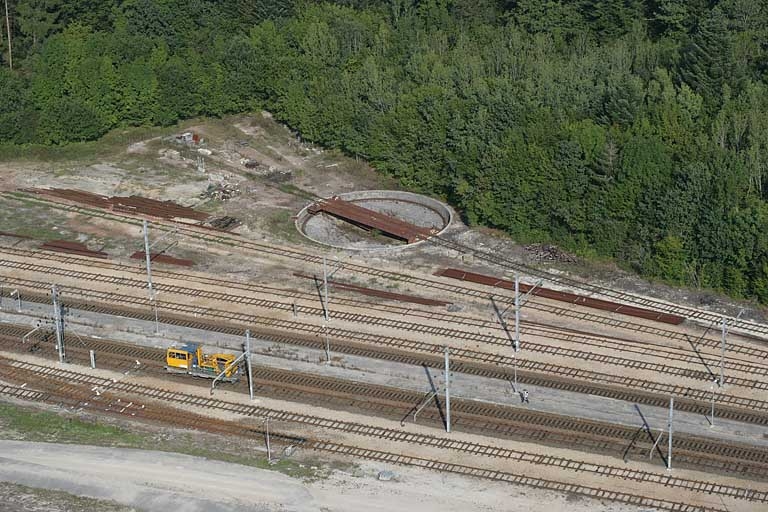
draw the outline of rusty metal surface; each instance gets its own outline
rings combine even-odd
[[[0,236],[4,236],[9,237],[21,239],[33,239],[32,237],[13,233],[8,232],[0,231]]]
[[[168,219],[189,219],[199,221],[205,221],[210,215],[170,201],[162,201],[136,196],[130,196],[126,197],[118,196],[109,197],[82,191],[69,189],[42,189],[32,188],[22,190],[25,192],[57,198],[104,209],[133,214],[139,214]]]
[[[335,281],[329,280],[328,283],[335,288],[348,290],[364,295],[395,300],[401,302],[413,303],[430,306],[448,306],[450,302],[431,299],[410,295],[384,291],[359,286],[355,285],[342,283]],[[318,279],[318,277],[312,275],[296,272],[292,275],[299,277],[311,279]]]
[[[411,243],[428,238],[432,235],[437,233],[436,229],[417,226],[392,216],[371,210],[337,197],[333,197],[329,199],[320,200],[308,208],[308,212],[313,215],[322,212],[335,216],[365,229],[372,230],[377,230],[388,235]]]
[[[82,243],[63,240],[53,240],[43,243],[40,248],[46,250],[90,257],[104,259],[108,259],[108,254],[104,252],[91,250]]]
[[[532,294],[545,298],[625,315],[637,317],[669,324],[678,325],[686,319],[680,316],[613,302],[545,288],[537,287]],[[514,290],[514,281],[502,279],[491,276],[450,268],[437,271],[435,275],[511,290]],[[520,282],[520,292],[527,293],[532,287]]]
[[[162,254],[154,253],[150,253],[150,258],[152,262],[190,267],[195,263],[191,260],[178,258]],[[145,251],[137,251],[130,256],[131,259],[136,259],[145,260]]]

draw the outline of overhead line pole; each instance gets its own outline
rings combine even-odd
[[[667,468],[668,471],[672,469],[672,451],[673,429],[673,421],[674,401],[674,397],[670,397],[669,411],[668,428],[668,445]]]
[[[329,316],[328,282],[327,261],[326,257],[323,257],[323,278],[324,300],[324,317],[327,323],[329,319]]]
[[[250,330],[246,330],[246,342],[245,347],[247,372],[248,376],[249,392],[250,400],[254,400],[254,392],[252,370],[251,358],[250,335]]]
[[[330,347],[329,339],[327,331],[327,325],[323,323],[323,332],[325,348],[326,361],[324,362],[327,364],[331,364]]]
[[[514,377],[514,392],[517,393],[518,391],[517,367],[517,364],[516,353],[513,353],[514,367],[513,373]]]
[[[494,303],[492,295],[490,298],[496,314],[500,323],[508,338],[509,336],[508,325],[505,318],[506,314],[511,307],[514,307],[515,317],[515,321],[513,339],[512,338],[514,351],[513,355],[514,365],[514,391],[518,393],[517,366],[517,361],[516,354],[520,349],[520,322],[521,310],[533,294],[534,290],[544,281],[540,280],[531,287],[525,295],[520,296],[520,284],[519,275],[515,273],[515,290],[514,303],[506,308],[502,313]]]
[[[726,319],[724,316],[722,319],[722,327],[721,348],[720,369],[719,386],[722,387],[724,383],[724,359],[726,348],[726,342],[727,332]]]
[[[149,239],[148,224],[147,220],[143,220],[143,233],[145,249],[146,268],[148,288],[149,296],[150,300],[154,300],[154,292],[152,283],[151,268],[150,248]]]
[[[52,297],[54,312],[54,318],[56,330],[57,350],[60,364],[65,362],[63,329],[63,321],[61,313],[61,309],[58,298],[58,291],[56,285],[52,285]]]
[[[514,351],[513,355],[514,365],[514,391],[518,393],[517,366],[517,362],[516,353],[520,351],[520,325],[521,309],[527,302],[534,291],[544,280],[540,280],[534,284],[522,298],[520,295],[520,284],[519,275],[515,273],[515,295],[514,299],[515,319],[513,342]],[[496,308],[496,312],[503,327],[508,334],[506,321],[504,317],[509,308],[508,306],[501,314]]]
[[[724,386],[724,363],[727,341],[727,336],[729,328],[725,315],[722,318],[722,327],[721,350],[720,367],[719,388]],[[732,325],[739,320],[744,312],[743,308],[733,321]]]
[[[327,325],[330,319],[329,306],[329,289],[328,284],[329,280],[336,272],[343,267],[340,263],[332,272],[328,273],[327,257],[323,256],[323,287],[321,300],[323,308],[323,313],[325,322],[323,324],[323,333],[325,345],[326,364],[331,364],[330,345],[327,330]],[[297,313],[296,304],[294,300],[293,307],[294,317]]]
[[[20,312],[22,311],[22,302],[20,293],[19,289],[14,289],[10,294],[10,298],[11,296],[12,300],[15,294],[17,301],[17,311]]]
[[[515,352],[520,352],[520,277],[515,273]]]
[[[149,237],[149,230],[146,218],[143,222],[143,234],[144,238],[146,267],[149,299],[153,307],[155,318],[155,333],[159,335],[159,324],[157,304],[155,291],[152,283],[150,250]]]
[[[332,272],[328,273],[327,259],[324,255],[323,260],[323,299],[322,297],[323,305],[324,318],[327,323],[329,320],[329,296],[328,281],[336,272],[342,268],[341,262]]]
[[[445,364],[445,373],[444,377],[445,381],[445,389],[446,411],[446,432],[449,433],[451,432],[451,426],[450,403],[450,380],[449,357],[449,348],[447,345],[444,350]]]

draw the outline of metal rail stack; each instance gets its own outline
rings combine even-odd
[[[341,219],[367,230],[377,230],[390,236],[411,243],[426,239],[437,233],[436,229],[417,226],[392,216],[388,215],[365,208],[335,196],[329,199],[320,200],[308,208],[309,213],[314,215],[323,212]]]

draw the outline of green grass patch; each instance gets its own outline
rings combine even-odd
[[[288,194],[304,199],[309,200],[314,200],[318,198],[315,194],[302,189],[292,184],[288,183],[283,183],[278,185],[278,189],[282,192]]]
[[[162,449],[162,451],[175,451],[189,455],[208,459],[234,463],[251,467],[276,471],[292,477],[301,479],[305,481],[315,481],[327,477],[329,470],[320,461],[310,460],[300,462],[289,459],[279,459],[279,453],[273,454],[274,460],[271,464],[265,455],[261,456],[251,456],[225,453],[204,448],[198,448],[191,444],[184,448],[177,450]]]
[[[140,444],[141,437],[120,428],[96,422],[90,422],[49,412],[42,412],[7,404],[0,404],[0,423],[4,430],[9,430],[28,441],[56,442],[80,444],[88,444],[114,446],[136,446]]]
[[[300,461],[291,459],[281,459],[272,465],[268,462],[266,453],[245,451],[238,448],[238,443],[233,443],[231,451],[227,451],[227,444],[222,450],[220,442],[215,442],[217,449],[211,449],[201,443],[198,435],[180,433],[167,436],[163,434],[164,439],[160,441],[151,433],[146,431],[138,432],[96,421],[85,421],[66,414],[59,414],[11,404],[0,403],[0,438],[38,442],[50,442],[154,450],[171,453],[177,453],[275,471],[306,481],[314,481],[327,477],[330,470],[325,464],[314,459]],[[281,452],[277,450],[272,453],[279,458]],[[333,467],[347,467],[337,463]]]
[[[71,238],[73,235],[67,227],[68,220],[63,212],[52,211],[44,205],[13,196],[0,198],[0,231],[4,231],[41,240],[46,240],[66,238]]]
[[[58,145],[28,144],[21,145],[5,144],[0,144],[0,161],[13,160],[49,162],[74,161],[97,162],[124,149],[127,145],[154,137],[175,132],[177,128],[173,127],[135,127],[115,129],[96,141],[73,143]]]
[[[302,240],[297,230],[296,230],[292,212],[288,210],[278,210],[267,215],[265,219],[265,226],[267,230],[275,236],[291,242],[297,243]]]
[[[136,512],[134,508],[121,505],[113,501],[101,500],[77,496],[61,491],[36,488],[4,482],[0,482],[0,499],[4,503],[8,503],[12,505],[16,503],[25,508],[18,508],[11,507],[11,510],[51,510],[73,512]],[[34,508],[26,508],[34,504]]]

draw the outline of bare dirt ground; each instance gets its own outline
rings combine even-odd
[[[106,501],[86,498],[60,491],[53,491],[13,484],[5,482],[0,482],[0,501],[3,505],[3,512],[136,512],[137,509]]]
[[[562,496],[532,489],[511,489],[507,486],[457,477],[431,474],[384,465],[363,464],[352,471],[334,471],[325,478],[312,481],[296,479],[272,471],[176,454],[147,451],[82,446],[0,441],[3,457],[0,478],[32,486],[57,489],[61,492],[47,493],[5,485],[1,489],[16,491],[7,496],[10,512],[45,511],[126,512],[130,510],[144,511],[213,512],[236,511],[260,512],[285,511],[307,512],[312,511],[357,512],[361,510],[388,512],[393,510],[431,512],[499,511],[510,510],[587,512],[592,511],[631,512],[639,509],[627,506],[610,505],[576,496]],[[81,499],[89,508],[77,507],[75,498],[63,493],[82,494],[96,497],[102,503]],[[393,470],[394,479],[380,482],[376,476],[383,470]]]

